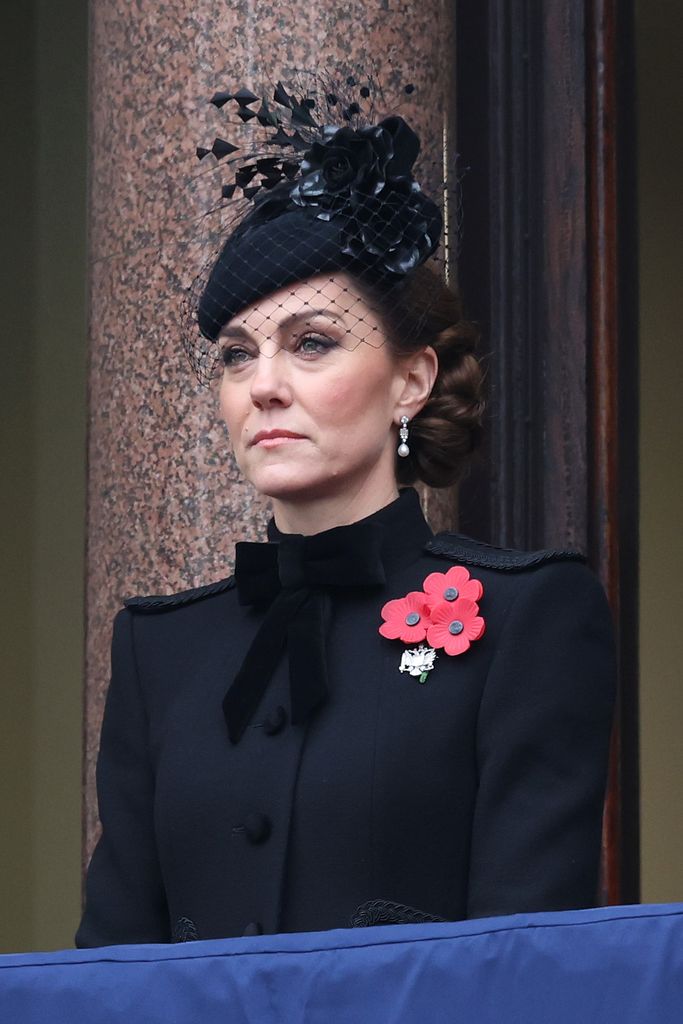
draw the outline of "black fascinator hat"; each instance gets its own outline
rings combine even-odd
[[[355,76],[346,76],[343,90],[336,82],[315,80],[313,87],[290,92],[279,81],[270,100],[246,89],[216,93],[210,101],[219,109],[226,107],[243,123],[262,131],[258,152],[244,153],[233,143],[217,137],[210,149],[198,148],[197,156],[230,168],[228,180],[222,183],[221,200],[237,208],[226,239],[191,288],[186,304],[184,343],[196,374],[206,384],[220,372],[220,333],[225,325],[258,300],[300,282],[323,275],[348,274],[356,282],[386,292],[399,287],[414,270],[431,258],[438,248],[442,230],[442,214],[438,205],[423,192],[413,173],[420,151],[419,137],[400,115],[378,117],[373,83],[359,84]],[[353,318],[350,306],[345,310],[351,346],[354,340]]]

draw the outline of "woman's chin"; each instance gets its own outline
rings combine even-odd
[[[279,466],[263,467],[249,476],[250,482],[258,492],[272,499],[284,501],[300,502],[313,501],[334,491],[337,479],[335,475],[331,475],[328,468],[322,468],[318,471],[283,465]]]

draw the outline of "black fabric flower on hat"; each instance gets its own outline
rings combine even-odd
[[[376,197],[370,197],[354,205],[354,215],[345,221],[343,229],[344,246],[342,251],[357,260],[368,262],[376,261],[393,274],[405,275],[422,263],[433,253],[438,243],[442,227],[442,215],[437,206],[422,193],[417,183],[404,182]]]
[[[393,155],[392,141],[388,132],[379,126],[355,129],[348,127],[325,126],[322,130],[322,140],[314,142],[310,149],[305,152],[300,167],[300,177],[291,190],[292,200],[300,206],[307,205],[320,208],[316,215],[327,220],[326,212],[343,208],[355,193],[365,196],[378,194],[386,185],[388,165]]]
[[[383,269],[399,274],[405,274],[427,258],[437,246],[441,229],[441,216],[437,206],[424,196],[411,173],[420,148],[419,138],[400,116],[391,116],[374,126],[358,128],[328,126],[323,129],[322,140],[314,142],[303,158],[298,179],[291,189],[291,200],[301,207],[308,207],[321,221],[340,216],[344,254],[367,263],[380,263]]]
[[[377,126],[355,129],[348,127],[324,126],[322,133],[322,140],[314,142],[310,149],[305,153],[300,167],[301,179],[292,191],[292,199],[301,205],[312,204],[326,210],[346,203],[354,192],[369,195],[378,194],[386,184],[388,168],[394,154],[393,139],[383,123]]]
[[[378,125],[359,128],[328,126],[323,128],[321,141],[316,141],[304,155],[300,167],[301,180],[292,193],[296,201],[316,203],[319,199],[329,196],[351,198],[354,194],[377,195],[390,183],[412,178],[412,169],[419,153],[420,145],[417,135],[400,116],[384,118]]]
[[[378,182],[383,182],[387,153],[374,148],[371,139],[362,131],[356,131],[346,126],[339,128],[327,125],[323,130],[323,141],[315,142],[305,154],[300,167],[301,178],[292,191],[292,198],[301,205],[309,204],[325,206],[339,200],[346,201],[351,190],[361,188],[365,190],[375,188]]]

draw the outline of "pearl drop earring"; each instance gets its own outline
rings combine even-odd
[[[407,443],[409,432],[408,427],[409,419],[406,415],[402,415],[400,422],[400,427],[399,431],[400,443],[397,450],[399,456],[404,458],[410,455],[410,449]]]

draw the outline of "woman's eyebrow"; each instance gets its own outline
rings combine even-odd
[[[220,333],[223,338],[228,338],[244,340],[253,340],[250,333],[246,328],[236,325],[234,326],[225,326]]]
[[[311,319],[317,316],[325,317],[340,322],[344,322],[343,314],[328,308],[324,309],[319,309],[312,308],[303,310],[293,315],[285,320],[281,326],[288,324],[293,321]]]
[[[311,320],[317,317],[327,318],[346,326],[343,314],[330,309],[323,309],[307,308],[288,316],[278,323],[273,324],[278,331],[301,321]],[[220,334],[225,338],[254,341],[253,334],[245,327],[241,325],[227,325]]]

